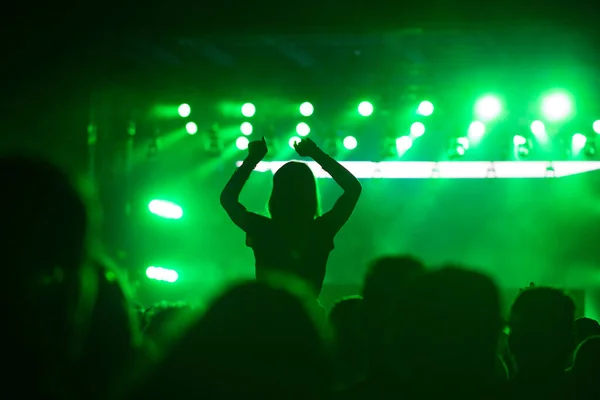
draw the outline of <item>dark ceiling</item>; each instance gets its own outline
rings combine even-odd
[[[519,71],[525,74],[540,68],[596,67],[599,58],[588,35],[578,30],[539,24],[524,27],[465,29],[454,28],[434,29],[406,29],[383,33],[355,34],[221,35],[168,38],[158,41],[140,37],[131,37],[121,43],[118,60],[113,69],[129,73],[127,80],[130,84],[139,81],[157,87],[164,86],[172,90],[198,89],[217,90],[223,95],[229,88],[239,91],[240,86],[250,86],[252,90],[285,86],[287,91],[304,90],[315,92],[315,88],[331,88],[342,90],[349,85],[356,91],[356,86],[378,87],[403,82],[419,85],[447,83],[450,77],[472,72],[474,68],[486,71],[504,69],[508,75]]]
[[[580,60],[586,65],[594,66],[599,38],[595,26],[598,2],[577,0],[560,2],[506,0],[501,2],[449,1],[440,0],[414,2],[382,0],[360,1],[304,1],[295,3],[271,0],[250,2],[224,1],[133,2],[108,0],[102,2],[38,4],[33,10],[29,3],[14,3],[4,8],[0,18],[3,57],[0,67],[4,79],[0,112],[4,126],[3,142],[39,142],[44,149],[58,142],[66,154],[74,154],[69,145],[76,142],[85,147],[83,131],[89,119],[90,89],[116,84],[143,87],[194,89],[201,81],[208,91],[245,84],[281,86],[276,77],[288,81],[292,75],[298,91],[351,81],[364,86],[389,84],[391,76],[426,82],[444,82],[446,75],[470,65],[491,66],[499,62],[519,68],[535,68],[529,59]]]

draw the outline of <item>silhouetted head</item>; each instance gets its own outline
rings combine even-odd
[[[425,273],[425,266],[421,261],[411,256],[404,255],[400,256],[386,256],[375,260],[369,267],[363,284],[364,310],[364,319],[370,362],[370,373],[381,374],[385,366],[389,351],[387,347],[390,339],[389,335],[392,324],[397,323],[398,315],[405,307],[407,298],[407,290],[415,278]]]
[[[290,222],[301,222],[312,221],[319,213],[319,204],[317,187],[314,175],[306,163],[292,161],[285,164],[275,172],[273,179],[273,187],[269,203],[269,210],[271,217],[275,220]]]
[[[126,280],[119,274],[117,268],[109,258],[92,260],[98,277],[96,302],[91,315],[88,334],[86,339],[84,355],[77,366],[78,377],[74,381],[81,385],[82,397],[94,396],[103,397],[112,397],[108,394],[116,391],[127,390],[122,381],[127,381],[130,365],[137,347],[141,342],[141,334],[135,309],[131,307],[131,298]]]
[[[493,383],[497,376],[497,351],[498,337],[501,331],[500,298],[498,288],[490,278],[477,272],[453,267],[446,267],[419,278],[414,282],[411,291],[410,305],[400,326],[398,339],[407,357],[411,376],[417,382],[433,381],[460,390],[466,389],[470,385]]]
[[[186,303],[173,303],[163,302],[154,305],[146,310],[143,317],[143,332],[145,337],[156,341],[168,340],[173,336],[179,335],[180,331],[184,330],[194,311],[192,307]]]
[[[355,331],[362,328],[362,318],[363,298],[360,296],[350,296],[341,299],[334,304],[329,314],[329,322],[336,331]]]
[[[509,321],[510,326],[509,345],[520,373],[531,375],[537,373],[546,375],[552,372],[562,374],[574,349],[574,336],[573,331],[575,311],[575,305],[572,299],[561,290],[544,287],[535,287],[521,292],[512,306]]]
[[[173,390],[187,394],[205,390],[217,396],[232,398],[242,394],[252,397],[273,396],[312,398],[327,389],[331,380],[331,374],[324,332],[323,317],[317,308],[317,304],[304,289],[298,290],[302,283],[278,279],[247,282],[233,287],[216,300],[198,323],[193,326],[173,348],[169,356],[161,363],[157,376],[157,388],[153,389],[154,394],[162,390],[172,395]]]
[[[88,222],[86,206],[80,193],[67,174],[51,163],[42,159],[24,156],[8,156],[0,158],[0,180],[3,194],[0,198],[0,206],[3,210],[2,229],[6,232],[1,243],[3,256],[6,262],[16,267],[27,267],[24,272],[32,272],[33,269],[51,271],[58,267],[64,271],[79,269],[85,257]]]
[[[368,268],[363,287],[363,296],[368,303],[377,302],[377,306],[384,306],[390,302],[390,298],[396,296],[401,289],[409,285],[412,280],[425,272],[425,267],[422,261],[414,257],[407,255],[400,255],[398,256],[386,256],[376,259]]]
[[[334,342],[336,370],[338,378],[338,384],[345,387],[355,384],[365,377],[367,366],[367,359],[366,344],[363,320],[363,299],[359,296],[353,296],[340,299],[332,308],[329,315],[329,321],[334,333]]]
[[[22,373],[28,376],[27,390],[35,388],[39,379],[51,381],[67,362],[76,341],[76,322],[83,322],[80,318],[88,314],[93,303],[94,275],[84,273],[84,262],[86,258],[88,225],[87,210],[81,195],[67,174],[46,160],[25,156],[0,156],[0,184],[2,191],[0,198],[2,240],[0,246],[4,267],[4,285],[0,297],[5,310],[5,328],[1,331],[11,337],[4,342],[10,343],[11,353],[27,363],[4,360],[11,366],[11,373],[18,375]],[[82,295],[89,299],[85,313],[80,307]],[[83,293],[83,281],[89,279],[89,293]]]
[[[572,370],[576,385],[578,389],[583,391],[590,395],[589,399],[600,397],[600,385],[598,382],[598,371],[600,371],[600,336],[592,336],[583,341],[576,350]]]
[[[600,335],[600,324],[595,320],[590,318],[583,317],[576,319],[574,324],[575,338],[575,344],[578,345],[586,339],[591,336],[595,336]]]

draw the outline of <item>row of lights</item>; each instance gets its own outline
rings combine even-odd
[[[240,137],[236,140],[236,147],[241,150],[246,150],[249,143],[249,139],[245,137],[251,135],[253,131],[253,127],[250,122],[246,121],[240,125],[240,131],[244,136]],[[309,125],[305,122],[299,122],[296,126],[296,132],[297,136],[291,137],[288,143],[291,148],[304,137],[308,136],[311,130]],[[417,114],[426,117],[432,115],[434,111],[434,105],[429,101],[422,101],[416,109]],[[364,117],[372,116],[374,110],[374,105],[366,100],[358,104],[357,110],[360,115]],[[358,145],[358,140],[353,136],[346,136],[342,141],[343,147],[348,150],[354,150]],[[414,138],[422,136],[425,131],[424,123],[416,122],[411,127],[411,136]],[[304,102],[299,107],[300,114],[305,117],[310,117],[314,112],[314,106],[308,102]],[[253,117],[256,112],[256,107],[250,103],[245,103],[241,109],[242,115],[247,118]],[[406,143],[408,136],[400,141]]]
[[[364,101],[358,104],[357,110],[360,115],[366,117],[372,115],[374,111],[374,107],[372,103],[367,101]],[[432,103],[428,101],[422,101],[417,110],[417,113],[424,116],[428,116],[432,114],[434,109]],[[314,106],[309,102],[300,103],[299,110],[300,114],[305,117],[310,117],[314,112]],[[249,118],[253,117],[256,112],[256,108],[254,104],[250,103],[245,103],[241,108],[241,112],[244,117]]]
[[[485,133],[486,127],[484,123],[496,119],[502,112],[502,101],[496,96],[489,95],[481,97],[475,104],[474,111],[477,119],[469,125],[467,137],[457,137],[455,151],[458,156],[463,155],[469,149],[471,141],[480,139]],[[567,117],[572,111],[572,103],[569,95],[562,92],[557,92],[544,97],[540,109],[548,121],[558,121]],[[411,148],[414,140],[425,133],[425,125],[421,122],[415,122],[411,126],[409,135],[402,136],[396,139],[396,148],[399,155],[403,154]],[[245,121],[240,125],[240,130],[243,135],[236,140],[236,147],[241,150],[247,149],[249,141],[247,137],[253,133],[253,124],[249,121]],[[590,153],[595,153],[595,146],[585,135],[578,133],[573,136],[573,147],[586,149]],[[296,126],[296,135],[289,140],[290,148],[311,132],[310,126],[305,122],[299,122]],[[525,136],[517,135],[513,138],[515,147],[520,155],[527,155],[530,142]],[[416,114],[427,117],[434,113],[434,105],[429,101],[422,101],[415,110]],[[357,105],[357,112],[364,117],[372,115],[375,109],[372,103],[364,101]],[[542,121],[534,121],[531,125],[531,131],[534,136],[539,137],[545,135],[546,128]],[[299,105],[299,113],[306,118],[313,115],[315,108],[311,103],[305,102]],[[248,119],[254,117],[256,113],[256,106],[251,103],[245,103],[241,108],[242,115]],[[351,150],[358,146],[358,140],[352,136],[347,136],[341,141],[344,148]],[[189,116],[191,112],[190,105],[182,104],[179,108],[179,115],[183,117]],[[197,130],[196,123],[188,122],[185,130],[190,134],[195,134]],[[600,133],[600,120],[593,122],[593,129],[596,133]]]
[[[541,111],[547,120],[552,121],[559,121],[567,117],[572,111],[573,106],[571,98],[567,93],[558,91],[550,94],[543,99],[541,103]],[[492,95],[485,95],[476,101],[474,109],[475,113],[479,119],[485,122],[496,118],[502,111],[502,101],[499,97]],[[357,105],[357,110],[360,115],[366,117],[370,116],[374,113],[375,107],[370,101],[362,101]],[[429,116],[433,114],[434,110],[434,106],[430,101],[424,100],[419,105],[416,110],[416,114],[424,116]],[[241,115],[246,118],[251,118],[255,116],[257,110],[255,105],[251,103],[244,103],[241,108]],[[299,111],[302,116],[307,117],[311,116],[314,112],[315,108],[310,102],[305,102],[299,105]],[[181,117],[186,118],[191,115],[191,107],[187,104],[183,104],[178,107],[178,112]]]

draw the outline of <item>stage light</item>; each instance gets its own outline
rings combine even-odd
[[[589,158],[593,158],[595,157],[597,152],[596,141],[594,138],[588,138],[584,147],[583,150],[584,155]]]
[[[290,139],[288,142],[289,146],[293,149],[295,144],[300,142],[302,140],[298,137],[295,136],[291,138]]]
[[[303,137],[307,136],[310,132],[310,128],[309,125],[303,122],[300,122],[296,127],[296,132],[299,136]]]
[[[177,272],[173,270],[155,266],[151,266],[146,269],[146,276],[150,279],[167,282],[169,283],[173,283],[177,281],[179,277]]]
[[[558,92],[547,96],[542,100],[542,112],[545,117],[546,118],[551,121],[558,121],[562,120],[566,118],[571,114],[572,110],[572,102],[570,96],[567,94],[562,92]]]
[[[530,150],[531,149],[527,146],[523,145],[524,146],[517,146],[515,149],[515,157],[518,159],[523,159],[529,156]]]
[[[355,149],[357,146],[357,141],[355,137],[351,136],[348,136],[343,139],[343,145],[346,149],[351,150]]]
[[[188,122],[186,125],[186,132],[191,135],[193,135],[197,133],[198,129],[197,124],[193,122]]]
[[[240,137],[239,136],[236,140],[236,147],[240,150],[245,150],[248,148],[249,140],[244,136]]]
[[[519,135],[515,135],[513,138],[513,143],[515,147],[524,145],[527,143],[527,139],[523,136]]]
[[[587,137],[581,133],[577,133],[573,135],[572,140],[572,145],[574,149],[577,149],[582,150],[585,145],[587,141]]]
[[[247,135],[251,135],[253,131],[253,127],[251,123],[249,122],[245,122],[241,124],[240,129],[241,133],[247,136]]]
[[[398,154],[401,155],[403,154],[411,148],[413,144],[413,140],[408,136],[403,136],[396,139],[396,149]]]
[[[434,111],[434,107],[432,103],[428,101],[422,101],[419,105],[417,110],[417,114],[424,116],[431,116]]]
[[[452,159],[457,158],[464,156],[464,155],[466,151],[463,146],[457,143],[454,143],[450,148],[448,151],[448,158]]]
[[[596,120],[593,124],[593,129],[595,133],[600,134],[600,120]]]
[[[532,134],[536,136],[540,136],[545,135],[546,132],[544,123],[541,121],[537,120],[532,122],[530,127]]]
[[[513,137],[514,153],[515,158],[520,159],[525,158],[529,155],[531,148],[531,141],[524,136],[520,135],[516,135]]]
[[[493,96],[485,96],[477,101],[475,107],[475,113],[478,118],[485,121],[489,121],[497,118],[500,114],[502,107],[501,101],[497,97]]]
[[[457,140],[458,145],[462,147],[465,151],[469,149],[470,147],[470,142],[469,138],[465,137],[459,137]]]
[[[373,113],[374,109],[373,105],[369,102],[368,101],[364,101],[359,104],[358,109],[359,114],[365,117],[369,116]]]
[[[253,117],[255,114],[256,110],[255,106],[251,103],[247,103],[243,105],[241,109],[242,115],[248,118]]]
[[[416,122],[411,125],[410,132],[410,136],[413,138],[417,138],[421,136],[425,133],[425,125],[420,122]]]
[[[473,121],[469,126],[467,136],[472,140],[477,140],[482,138],[485,133],[485,126],[483,122],[479,121]]]
[[[148,204],[148,208],[151,213],[163,218],[168,219],[178,219],[182,218],[183,214],[182,208],[178,205],[174,203],[165,200],[161,200],[155,199]]]
[[[448,157],[451,159],[458,158],[464,156],[466,152],[470,146],[470,142],[468,137],[459,137],[450,141],[450,144],[448,150]]]
[[[305,102],[300,105],[299,110],[301,114],[302,115],[306,117],[310,116],[313,114],[314,110],[314,108],[312,104],[308,102]]]
[[[181,104],[178,108],[178,112],[180,116],[184,118],[189,116],[191,112],[191,107],[187,104]]]

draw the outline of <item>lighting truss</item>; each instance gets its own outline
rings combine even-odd
[[[600,161],[519,161],[497,162],[484,161],[480,162],[464,161],[436,162],[404,162],[400,161],[378,162],[349,161],[340,163],[358,178],[365,179],[480,179],[491,178],[512,179],[535,178],[556,178],[580,174],[600,169]],[[258,164],[254,171],[274,173],[288,161],[263,161]],[[330,178],[329,174],[324,171],[316,162],[306,162],[317,178]],[[241,161],[237,161],[237,165],[241,166]]]

